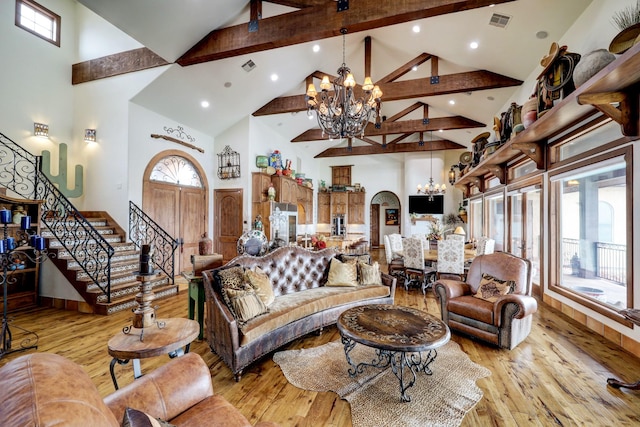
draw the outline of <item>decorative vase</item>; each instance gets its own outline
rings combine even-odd
[[[198,247],[199,255],[208,255],[212,253],[212,240],[207,236],[207,232],[205,232],[202,236],[198,243]]]
[[[575,67],[573,74],[573,78],[575,86],[578,87],[591,78],[615,59],[615,55],[604,49],[598,49],[584,55]]]

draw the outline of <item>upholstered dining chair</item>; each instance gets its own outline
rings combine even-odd
[[[495,240],[487,237],[483,236],[478,239],[476,250],[476,255],[481,255],[494,253],[495,245]]]
[[[506,349],[513,349],[528,336],[531,330],[533,314],[537,311],[537,301],[532,296],[531,261],[504,252],[476,256],[472,262],[465,281],[441,279],[434,282],[434,292],[440,304],[442,320],[453,330],[472,336]]]
[[[393,233],[393,234],[388,235],[391,246],[392,252],[393,253],[395,258],[397,253],[401,253],[403,250],[403,239],[401,235],[397,233]]]
[[[424,250],[424,246],[422,240],[418,238],[406,238],[403,243],[403,247],[405,274],[405,289],[408,290],[410,284],[416,282],[420,284],[422,292],[426,292],[426,286],[429,274],[433,272],[433,269],[425,267]]]
[[[395,276],[404,276],[404,263],[403,259],[399,257],[394,255],[390,241],[389,236],[384,234],[383,238],[385,253],[385,257],[387,262],[388,268],[388,274]]]
[[[466,237],[465,235],[451,233],[446,236],[446,240],[460,240],[464,242]]]
[[[452,275],[456,275],[463,279],[465,274],[464,261],[464,241],[459,239],[447,239],[438,241],[437,270],[437,278],[439,279],[443,274]]]

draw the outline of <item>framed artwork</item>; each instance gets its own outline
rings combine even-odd
[[[385,212],[385,224],[388,225],[398,225],[398,209],[386,209]]]

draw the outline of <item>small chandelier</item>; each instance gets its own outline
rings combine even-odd
[[[325,74],[320,84],[321,94],[317,92],[313,83],[309,84],[306,94],[306,98],[308,106],[308,114],[311,115],[312,109],[316,111],[318,123],[323,133],[332,138],[342,138],[363,137],[365,130],[374,109],[376,117],[376,127],[380,128],[380,107],[382,92],[378,86],[373,84],[371,78],[367,76],[362,86],[363,96],[358,98],[354,94],[355,80],[345,62],[345,36],[347,32],[346,27],[339,30],[343,36],[343,61],[341,67],[337,70],[338,76],[332,83]],[[333,95],[328,91],[333,87]]]
[[[431,136],[431,148],[430,152],[431,170],[431,175],[428,184],[425,184],[424,188],[418,183],[417,190],[417,194],[425,194],[429,196],[427,201],[433,201],[435,195],[444,195],[446,192],[446,188],[445,184],[435,184],[432,176],[433,168],[433,148],[432,133]]]

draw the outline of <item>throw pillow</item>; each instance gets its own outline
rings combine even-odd
[[[254,270],[245,270],[245,279],[255,290],[257,294],[265,305],[267,307],[272,304],[275,299],[273,288],[270,280],[266,273],[264,273],[258,266]]]
[[[252,289],[251,286],[244,281],[244,269],[241,265],[223,269],[217,271],[217,276],[220,287],[220,292],[223,300],[233,315],[233,316],[237,318],[237,314],[234,309],[227,291],[230,289],[241,290],[248,290]]]
[[[511,280],[505,280],[499,279],[489,274],[483,273],[478,290],[473,296],[490,302],[494,302],[497,301],[498,297],[512,293],[515,288],[515,281]]]
[[[342,287],[347,286],[358,286],[357,277],[357,267],[356,263],[344,263],[336,258],[332,258],[331,261],[326,286]]]
[[[130,408],[126,408],[123,418],[122,427],[175,427],[174,425],[162,420],[158,418],[153,417],[141,411],[134,409]]]
[[[242,326],[248,321],[259,315],[267,312],[267,308],[259,297],[254,289],[244,290],[232,289],[227,289],[227,293],[239,324]]]
[[[381,277],[379,267],[379,263],[376,261],[371,265],[364,263],[359,262],[358,265],[359,274],[358,275],[358,283],[361,285],[382,285]]]
[[[342,254],[339,259],[343,262],[354,262],[360,263],[371,264],[371,256],[368,254],[355,255],[347,254]]]

